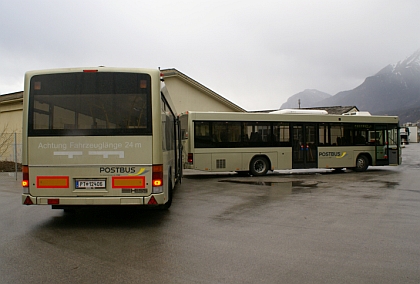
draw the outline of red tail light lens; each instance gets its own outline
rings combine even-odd
[[[23,164],[22,169],[23,178],[22,181],[22,186],[25,187],[29,187],[29,170],[28,166],[24,166]]]
[[[161,165],[153,165],[152,170],[152,183],[153,187],[159,187],[163,185],[163,165],[159,164]]]

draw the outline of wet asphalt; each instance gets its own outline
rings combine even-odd
[[[127,207],[89,207],[70,214],[44,206],[22,206],[21,199],[20,173],[17,181],[12,173],[0,173],[0,267],[1,283],[228,283],[420,283],[420,145],[412,144],[403,149],[403,165],[396,167],[372,167],[365,173],[346,171],[337,173],[326,170],[316,171],[279,171],[263,177],[239,176],[231,173],[209,174],[187,171],[182,183],[177,186],[172,206],[168,211],[150,210]]]

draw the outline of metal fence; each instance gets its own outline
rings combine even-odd
[[[17,178],[17,172],[21,171],[22,155],[22,133],[18,133],[14,132],[12,133],[2,132],[0,136],[0,172],[15,172]]]

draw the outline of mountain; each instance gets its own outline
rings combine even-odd
[[[400,124],[410,122],[414,123],[419,122],[420,124],[420,107],[413,107],[415,108],[395,109],[397,110],[385,111],[381,111],[377,113],[380,115],[393,115],[398,116],[400,120]]]
[[[299,108],[299,102],[301,108],[311,107],[317,105],[318,105],[319,102],[331,97],[331,95],[314,89],[307,89],[302,92],[296,94],[290,97],[287,101],[287,102],[281,105],[280,109],[295,108]]]
[[[396,64],[387,66],[374,75],[366,78],[364,82],[355,89],[341,92],[313,104],[307,107],[336,106],[346,106],[353,105],[362,111],[368,111],[373,114],[399,115],[401,123],[410,122],[416,122],[420,120],[420,48],[412,55]],[[288,101],[297,95],[291,97]]]

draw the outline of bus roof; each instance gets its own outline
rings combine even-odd
[[[66,68],[48,69],[27,71],[26,76],[40,75],[45,74],[65,73],[86,72],[111,72],[144,73],[159,73],[158,69],[135,68],[108,67],[102,66],[98,66],[96,67],[86,67]]]
[[[309,113],[290,113],[286,114],[270,113],[250,113],[228,112],[208,112],[189,111],[180,115],[190,115],[192,120],[202,120],[225,121],[267,121],[302,122],[320,122],[355,123],[385,123],[398,124],[399,120],[398,116],[382,116],[372,115],[368,116],[346,115],[319,114]]]

